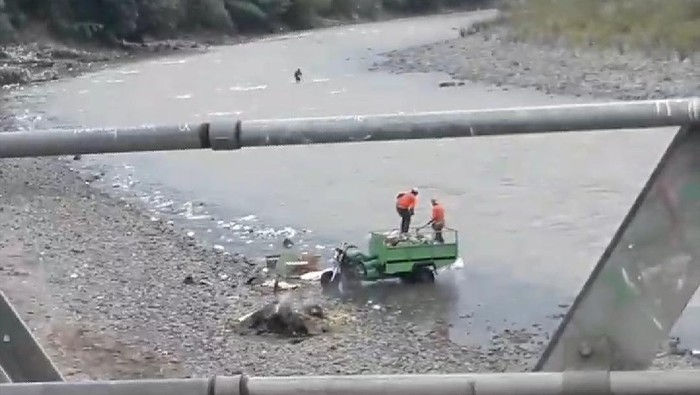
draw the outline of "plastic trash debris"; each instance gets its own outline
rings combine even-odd
[[[304,281],[311,281],[315,282],[316,281],[320,281],[320,279],[325,270],[320,270],[322,271],[315,271],[306,273],[301,275],[300,279]]]
[[[278,281],[277,285],[279,289],[284,290],[289,290],[298,288],[300,286],[297,284],[291,284],[284,281]],[[273,288],[275,285],[275,279],[271,279],[266,281],[262,284],[263,286]]]

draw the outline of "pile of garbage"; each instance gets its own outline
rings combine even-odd
[[[384,233],[385,237],[386,235],[385,242],[386,244],[394,247],[403,244],[413,245],[426,244],[432,244],[433,240],[432,236],[428,235],[424,235],[420,233],[410,234],[403,234],[398,231],[393,231]]]
[[[243,335],[252,334],[258,335],[271,334],[278,335],[283,337],[294,338],[306,337],[320,334],[329,330],[325,322],[325,315],[321,305],[313,304],[304,305],[297,309],[292,301],[276,301],[266,305],[258,310],[244,316],[238,319],[237,327],[239,333]]]

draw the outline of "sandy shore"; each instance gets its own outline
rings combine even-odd
[[[237,334],[231,321],[275,299],[270,289],[246,283],[261,269],[259,261],[238,255],[225,255],[204,247],[165,220],[153,217],[142,208],[113,197],[90,185],[94,181],[73,170],[70,158],[43,158],[0,161],[0,287],[7,293],[68,379],[95,378],[177,377],[232,373],[239,370],[256,375],[355,374],[388,373],[445,373],[475,371],[518,371],[530,368],[548,339],[537,327],[515,329],[495,335],[490,344],[483,346],[460,346],[447,340],[448,325],[441,322],[421,327],[405,321],[393,307],[368,304],[342,303],[322,297],[314,283],[294,293],[298,299],[319,303],[329,314],[331,331],[300,341]],[[473,51],[476,42],[483,46],[479,68],[482,82],[492,83],[501,78],[494,70],[508,71],[512,65],[499,68],[500,58],[486,56],[488,44],[503,57],[509,51],[496,41],[473,36],[461,40],[389,54],[392,61],[383,65],[399,71],[432,70],[436,65],[438,47],[444,56],[452,44],[452,60],[462,57],[455,49],[458,42]],[[694,361],[685,357],[672,356],[657,360],[657,367],[688,367]],[[519,84],[516,73],[505,84],[531,86],[537,73],[531,70],[532,77]],[[8,116],[1,127],[10,129],[14,118]],[[182,279],[191,274],[195,284],[185,285]],[[512,53],[512,61],[525,62]],[[477,60],[468,63],[475,69]]]

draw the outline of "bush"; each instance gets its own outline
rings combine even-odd
[[[317,21],[320,14],[328,13],[328,11],[332,9],[332,2],[328,0],[293,0],[291,6],[283,16],[283,20],[291,27],[297,29],[306,29],[314,27],[318,25]]]
[[[434,11],[444,4],[450,5],[474,3],[482,3],[486,0],[0,0],[0,38],[6,39],[14,34],[14,29],[23,26],[27,18],[48,22],[58,34],[81,39],[138,39],[145,34],[156,36],[172,36],[181,31],[201,29],[228,32],[238,28],[245,31],[266,31],[278,26],[300,29],[312,28],[320,25],[320,17],[363,18],[375,18],[383,8],[393,12],[410,13],[420,13]]]
[[[418,13],[422,13],[427,12],[434,11],[440,8],[442,4],[440,0],[406,0],[407,6],[411,12]]]
[[[140,33],[156,35],[157,36],[173,34],[177,29],[186,16],[186,1],[182,0],[137,0],[138,12],[137,29]]]
[[[132,35],[137,31],[139,10],[136,0],[82,0],[81,8],[91,8],[96,6],[101,9],[95,10],[93,17],[99,23],[103,24],[108,32],[118,37],[123,37]],[[89,5],[84,4],[88,2],[93,3]]]
[[[0,12],[0,43],[10,41],[15,38],[15,33],[14,28],[11,23],[8,15],[4,12]]]
[[[623,51],[629,48],[674,50],[684,57],[692,52],[700,51],[700,0],[588,0],[584,1],[568,0],[524,0],[508,4],[506,18],[516,36],[520,38],[542,41],[551,41],[564,40],[572,45],[613,47]]]
[[[232,30],[234,26],[227,10],[224,5],[223,0],[187,0],[187,24],[191,27],[216,30],[222,30],[227,31]]]
[[[335,15],[348,18],[352,17],[356,11],[357,1],[353,0],[333,0],[331,6],[331,12]]]
[[[230,16],[238,27],[242,30],[249,31],[263,30],[268,28],[269,24],[268,14],[260,8],[260,6],[251,2],[236,0],[227,0],[225,4]]]

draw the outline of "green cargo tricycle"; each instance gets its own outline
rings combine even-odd
[[[335,249],[333,267],[325,270],[319,279],[324,292],[329,293],[350,291],[360,286],[362,281],[375,281],[384,279],[397,278],[407,283],[433,283],[438,269],[452,266],[459,257],[458,248],[458,231],[445,228],[443,232],[444,243],[435,242],[432,238],[421,234],[420,229],[416,229],[408,235],[400,235],[395,231],[384,232],[380,231],[370,232],[369,249],[368,253],[362,252],[357,246],[344,243]]]

